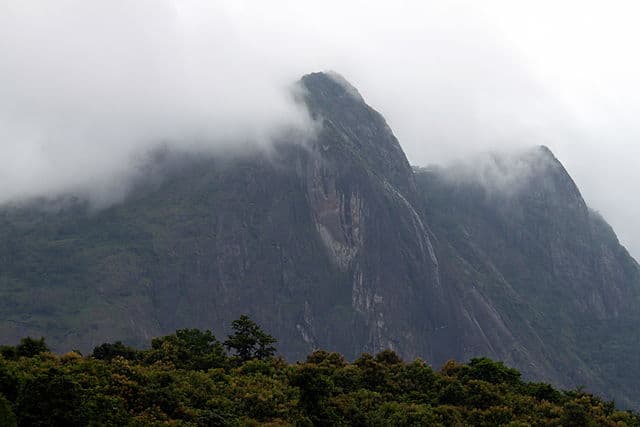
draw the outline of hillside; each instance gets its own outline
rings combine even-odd
[[[487,356],[519,368],[527,379],[550,382],[568,389],[582,384],[627,406],[640,407],[640,391],[632,379],[638,377],[639,319],[640,268],[619,243],[607,223],[587,207],[579,191],[558,160],[545,148],[494,159],[498,176],[512,164],[526,164],[528,173],[504,180],[486,180],[493,175],[472,168],[412,170],[398,142],[382,116],[368,106],[354,87],[332,74],[314,73],[301,78],[301,100],[319,125],[318,136],[309,144],[283,140],[268,153],[256,151],[239,156],[197,156],[171,152],[159,153],[149,167],[158,173],[140,181],[123,202],[98,211],[72,196],[53,201],[38,200],[4,207],[0,213],[0,341],[13,344],[22,336],[46,336],[55,352],[76,348],[84,352],[103,342],[120,340],[141,347],[151,338],[184,328],[210,329],[222,336],[231,320],[246,312],[281,340],[279,350],[289,360],[299,360],[318,347],[340,352],[350,360],[363,353],[392,349],[408,361],[420,357],[437,367],[450,360]]]

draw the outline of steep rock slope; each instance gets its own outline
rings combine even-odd
[[[222,327],[241,313],[249,313],[281,340],[280,350],[289,358],[300,357],[314,347],[336,348],[352,356],[362,351],[392,347],[411,357],[438,348],[443,361],[448,346],[434,334],[426,334],[450,316],[452,301],[439,285],[437,261],[427,230],[414,206],[418,197],[412,171],[398,143],[381,116],[365,104],[354,89],[334,75],[314,74],[302,78],[303,102],[322,126],[312,146],[282,142],[270,154],[255,152],[234,158],[194,158],[168,153],[159,168],[166,169],[161,183],[142,182],[124,203],[95,213],[81,202],[65,202],[42,207],[37,203],[4,209],[0,218],[0,287],[3,297],[0,306],[2,340],[14,340],[26,334],[46,335],[57,350],[78,347],[85,351],[106,340],[123,339],[135,343],[184,326],[210,328],[222,335]]]
[[[521,331],[522,336],[514,337],[504,319],[489,300],[456,278],[448,278],[444,284],[439,260],[432,242],[433,235],[424,219],[422,196],[416,189],[415,179],[397,141],[380,115],[367,106],[355,89],[338,76],[314,74],[303,77],[302,83],[307,89],[305,101],[311,112],[322,124],[317,147],[323,154],[323,165],[332,169],[330,176],[339,178],[338,186],[332,181],[329,186],[339,199],[364,196],[366,209],[359,211],[367,213],[359,227],[366,232],[350,263],[353,308],[366,317],[370,338],[365,350],[375,351],[384,348],[394,348],[407,357],[423,356],[437,365],[452,357],[463,359],[482,354],[491,354],[518,365],[536,366],[535,375],[553,378],[557,375],[544,358],[529,352],[520,342],[535,336],[533,330]],[[316,197],[320,192],[312,192],[312,211],[319,211],[316,202],[328,199],[326,194]],[[341,206],[331,211],[334,220],[345,215]],[[324,239],[330,249],[338,239]],[[319,220],[319,232],[324,236],[324,225]]]
[[[538,342],[527,349],[536,353],[536,360],[551,360],[556,369],[549,379],[566,387],[585,385],[629,405],[638,405],[637,368],[638,335],[633,325],[638,325],[638,306],[640,287],[640,267],[619,243],[613,231],[599,215],[588,208],[575,184],[561,164],[546,147],[539,147],[517,155],[497,155],[471,165],[417,171],[417,181],[426,199],[426,216],[441,244],[439,253],[450,253],[444,259],[455,266],[447,271],[449,277],[460,277],[466,267],[474,272],[467,280],[492,302],[502,315],[509,318],[508,324],[515,335],[521,337],[522,330],[533,331]]]

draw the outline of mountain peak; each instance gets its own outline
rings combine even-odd
[[[305,75],[301,79],[302,85],[309,91],[322,93],[326,96],[341,97],[350,97],[359,102],[364,102],[364,100],[356,88],[345,78],[340,74],[334,71],[325,71],[323,72],[315,72]]]
[[[538,145],[536,148],[538,152],[542,154],[550,157],[555,159],[555,156],[549,147],[543,144],[542,145]]]
[[[338,73],[332,72],[318,72],[304,75],[300,81],[303,91],[303,99],[312,117],[323,125],[318,139],[321,143],[325,157],[330,158],[342,163],[349,159],[392,185],[406,195],[414,190],[413,175],[408,161],[399,143],[382,115],[368,105],[354,86]]]

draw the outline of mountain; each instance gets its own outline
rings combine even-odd
[[[467,283],[467,289],[477,290],[493,303],[514,336],[521,337],[528,331],[529,339],[519,341],[535,362],[530,369],[522,368],[532,376],[546,371],[547,380],[569,387],[584,385],[604,391],[624,404],[638,406],[638,390],[635,379],[640,360],[637,350],[640,342],[635,325],[639,325],[638,305],[640,286],[640,269],[637,263],[620,244],[614,232],[601,216],[587,206],[578,189],[562,165],[546,147],[539,147],[515,156],[494,156],[472,167],[437,168],[417,170],[416,177],[427,201],[425,215],[434,232],[440,237],[439,254],[452,265],[449,275]],[[541,370],[540,361],[550,361],[554,371]],[[502,358],[516,365],[523,363],[503,353]]]
[[[629,406],[640,407],[639,388],[632,380],[639,374],[638,349],[640,270],[603,219],[588,208],[573,181],[553,154],[544,147],[510,155],[494,155],[472,166],[463,164],[448,168],[412,169],[385,119],[365,103],[358,91],[337,74],[315,72],[300,79],[300,100],[318,124],[317,136],[308,143],[284,139],[268,152],[254,151],[235,156],[200,156],[158,151],[149,167],[148,177],[139,180],[125,201],[100,211],[73,197],[5,206],[0,212],[0,342],[15,342],[22,336],[46,336],[53,349],[64,352],[75,347],[85,352],[106,341],[122,340],[132,345],[142,345],[151,338],[185,327],[207,328],[224,337],[229,322],[245,312],[281,340],[278,348],[287,359],[296,360],[316,348],[338,350],[351,359],[363,351],[375,352],[389,347],[407,359],[420,357],[437,367],[449,359],[467,360],[475,355],[496,358],[522,370],[526,377],[568,387],[584,385]]]

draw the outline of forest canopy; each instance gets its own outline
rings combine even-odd
[[[640,426],[640,417],[632,412],[617,410],[614,404],[579,389],[567,391],[559,390],[548,384],[523,381],[518,371],[486,358],[476,358],[465,364],[450,361],[436,371],[423,360],[405,361],[389,349],[375,355],[365,354],[351,363],[339,354],[320,350],[312,352],[304,362],[288,363],[276,355],[276,340],[245,315],[232,323],[233,333],[222,343],[209,331],[186,329],[153,340],[149,349],[139,350],[118,342],[99,345],[87,357],[73,351],[60,356],[49,352],[44,339],[25,338],[17,346],[0,346],[0,426],[164,425],[177,426],[251,425],[487,425]]]

